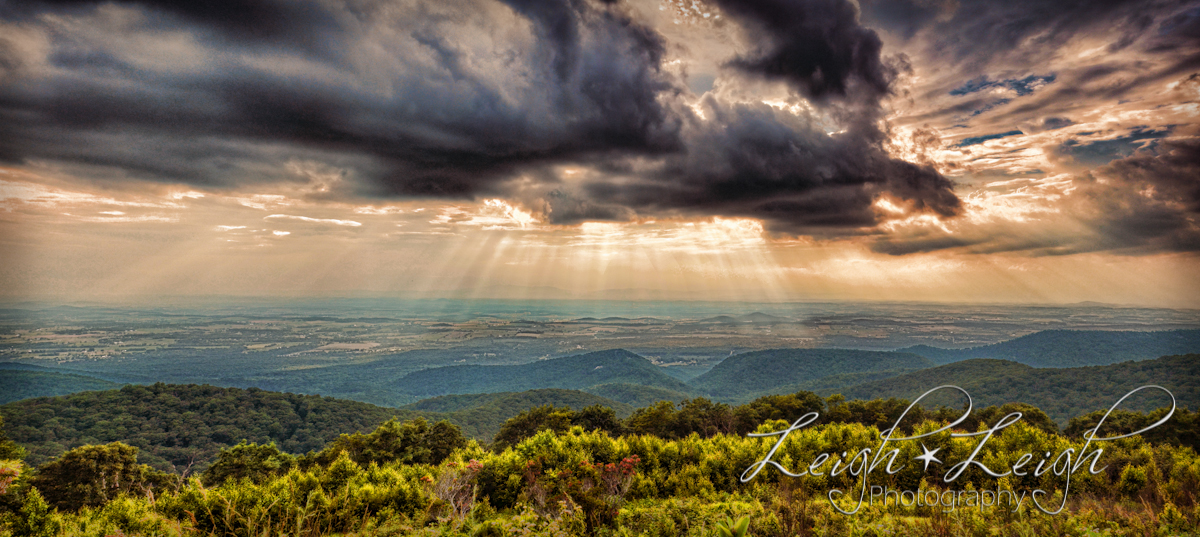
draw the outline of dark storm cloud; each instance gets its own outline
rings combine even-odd
[[[89,176],[176,182],[235,189],[248,182],[288,179],[284,164],[305,159],[349,171],[342,195],[377,197],[451,197],[506,196],[523,200],[556,224],[671,214],[752,216],[767,220],[772,229],[790,232],[868,227],[878,223],[871,204],[885,194],[909,210],[952,216],[960,210],[950,182],[932,169],[893,159],[881,148],[886,136],[875,124],[896,70],[881,58],[879,37],[858,23],[856,7],[846,0],[728,2],[723,8],[762,45],[728,64],[749,77],[782,81],[838,122],[831,126],[762,105],[705,104],[713,118],[698,119],[683,102],[684,82],[662,69],[667,46],[661,34],[634,19],[622,5],[581,0],[524,0],[419,3],[398,7],[392,4],[229,0],[206,3],[130,1],[113,4],[73,0],[5,6],[7,22],[44,30],[54,47],[46,59],[23,58],[0,40],[0,69],[26,73],[0,82],[0,160],[12,163],[47,161],[90,167]],[[194,38],[184,51],[203,58],[146,64],[123,39],[136,34],[152,40],[182,32]],[[552,170],[569,165],[593,170],[580,185],[566,185]],[[516,18],[497,28],[488,14]],[[82,24],[86,31],[51,26],[53,22]],[[139,16],[113,15],[114,5]],[[21,65],[49,64],[31,72]]]
[[[121,4],[137,7],[152,15],[176,18],[239,41],[284,42],[294,45],[317,42],[323,36],[338,31],[340,17],[357,14],[350,10],[333,10],[318,2],[295,2],[282,0],[120,0]],[[34,0],[26,2],[0,2],[0,14],[8,19],[21,19],[48,12],[69,13],[85,12],[100,3],[94,0]]]
[[[800,2],[781,0],[719,0],[718,4],[730,15],[742,21],[759,40],[757,49],[732,61],[731,65],[747,72],[786,81],[796,86],[808,97],[819,100],[832,96],[846,96],[850,90],[859,88],[871,98],[877,99],[889,92],[896,69],[885,64],[881,57],[882,42],[875,32],[859,24],[857,6],[845,0],[811,0]]]
[[[922,31],[928,32],[941,59],[952,63],[985,61],[989,56],[1053,54],[1056,47],[1083,31],[1102,25],[1117,36],[1114,45],[1125,42],[1124,46],[1139,38],[1153,20],[1147,13],[1158,13],[1182,4],[1175,0],[1067,0],[1063,1],[1017,0],[998,2],[991,0],[966,0],[935,2],[927,0],[863,0],[861,4],[865,23],[890,30],[908,39]]]
[[[626,207],[617,205],[602,204],[574,195],[562,190],[554,190],[545,195],[543,199],[545,206],[537,208],[554,223],[568,225],[591,221],[627,221],[636,216],[632,210]]]
[[[205,151],[206,140],[235,138],[258,144],[277,144],[371,157],[380,163],[377,177],[363,186],[364,192],[383,195],[469,196],[496,190],[495,184],[526,166],[598,157],[610,151],[628,155],[678,151],[677,122],[658,100],[672,85],[658,69],[665,46],[657,35],[616,10],[598,8],[588,3],[514,2],[514,9],[529,20],[537,37],[533,50],[510,61],[511,68],[527,71],[523,80],[532,90],[514,100],[485,72],[467,70],[468,54],[443,34],[436,17],[407,29],[418,52],[429,54],[437,66],[413,68],[394,74],[395,94],[381,97],[348,84],[310,80],[303,75],[281,76],[235,62],[192,76],[164,74],[126,63],[101,51],[71,48],[50,58],[71,75],[5,85],[0,91],[0,116],[8,121],[0,135],[0,157],[10,161],[54,159],[120,167],[152,179],[210,184],[237,181],[239,177],[214,173],[203,160],[218,157]],[[194,158],[173,151],[171,162],[155,163],[128,154],[129,140],[155,140],[167,147],[182,139],[197,145]],[[209,42],[232,56],[253,50],[254,42],[235,46]],[[226,17],[248,16],[249,3],[228,2]],[[338,68],[295,48],[283,50],[319,66]],[[343,31],[339,48],[350,49],[359,36]],[[139,30],[164,31],[161,20],[149,19]],[[205,23],[211,7],[184,14]],[[268,3],[257,14],[270,18],[281,7]],[[252,42],[260,36],[231,33]]]
[[[843,130],[832,135],[812,117],[799,117],[764,104],[727,104],[708,96],[701,104],[705,120],[689,122],[683,131],[687,153],[667,156],[659,163],[615,182],[590,182],[585,186],[588,196],[608,204],[630,207],[641,213],[723,214],[763,219],[772,231],[801,234],[844,233],[846,229],[870,228],[879,222],[873,203],[885,193],[909,210],[951,216],[958,214],[961,204],[953,192],[953,184],[933,169],[894,159],[881,148],[886,135],[876,127],[881,99],[888,95],[898,69],[883,60],[879,36],[859,23],[856,5],[843,0],[784,1],[780,0],[730,1],[718,2],[724,13],[740,23],[754,39],[757,48],[730,61],[728,65],[752,77],[785,82],[809,101],[839,116]]]
[[[891,158],[866,135],[852,132],[828,135],[813,122],[763,104],[724,105],[709,97],[703,104],[708,120],[687,131],[689,154],[667,158],[661,166],[630,177],[618,184],[597,181],[588,185],[589,197],[649,213],[668,212],[724,214],[765,219],[772,230],[786,233],[821,234],[820,228],[864,228],[879,223],[871,204],[885,192],[914,211],[928,211],[948,217],[957,214],[961,205],[952,191],[953,184],[932,169]]]
[[[1082,193],[1098,210],[1093,225],[1116,248],[1200,251],[1200,167],[1200,136],[1164,138],[1154,147],[1095,169],[1080,181]]]

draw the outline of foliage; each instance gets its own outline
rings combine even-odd
[[[359,465],[378,464],[396,462],[411,464],[439,464],[455,450],[464,447],[467,443],[458,427],[445,421],[440,421],[431,425],[423,418],[401,423],[396,420],[390,420],[369,433],[344,434],[335,439],[324,450],[302,458],[301,463],[306,466],[313,464],[327,465],[344,455]]]
[[[820,413],[817,424],[836,423],[856,423],[883,429],[895,423],[910,405],[909,401],[898,399],[857,400],[845,401],[841,396],[833,396],[825,400],[810,392],[798,392],[793,394],[764,396],[744,405],[733,407],[701,398],[688,400],[679,405],[664,401],[636,411],[624,424],[625,431],[673,439],[682,438],[695,434],[705,437],[734,432],[741,435],[754,431],[764,423],[780,420],[790,423],[810,412]],[[997,407],[988,407],[974,410],[960,426],[966,430],[976,430],[981,423],[993,423],[1003,416],[1013,412],[1021,412],[1026,423],[1049,433],[1058,433],[1058,428],[1045,414],[1035,407],[1018,403],[1010,403]],[[960,417],[963,411],[944,407],[932,411],[919,406],[912,409],[901,424],[901,430],[911,431],[912,426],[926,420],[951,421]]]
[[[721,537],[743,537],[748,533],[749,517],[743,516],[736,521],[729,519],[724,523],[718,523],[717,529]]]
[[[445,419],[459,425],[468,436],[479,439],[489,439],[495,436],[504,422],[523,411],[542,405],[562,406],[577,410],[599,405],[614,410],[617,415],[626,416],[633,412],[633,407],[612,400],[575,390],[551,389],[540,389],[514,393],[455,395],[443,396],[425,400],[402,408],[420,413],[431,419]]]
[[[722,403],[716,403],[704,398],[685,400],[676,411],[676,405],[668,401],[662,401],[653,406],[636,411],[627,421],[626,426],[632,433],[653,435],[665,438],[682,438],[695,433],[706,437],[722,433],[730,433],[734,431],[734,413],[730,407]]]
[[[1139,435],[1149,442],[1188,446],[1200,451],[1200,414],[1181,407],[1167,422]],[[1119,409],[1112,412],[1104,422],[1104,426],[1099,433],[1100,437],[1123,435],[1143,430],[1165,417],[1169,409],[1161,408],[1148,413],[1142,413]],[[1063,432],[1070,437],[1082,437],[1084,432],[1094,428],[1106,411],[1098,410],[1071,420]]]
[[[14,537],[51,537],[58,534],[59,526],[56,522],[47,503],[36,489],[32,489],[25,497],[24,501],[17,513],[8,515],[4,518]]]
[[[525,439],[533,436],[540,431],[548,430],[560,433],[565,432],[574,426],[582,427],[586,430],[602,430],[619,435],[624,431],[624,427],[612,409],[598,406],[591,406],[576,412],[568,408],[558,408],[548,405],[544,405],[527,410],[508,420],[501,426],[492,443],[493,449],[499,451],[514,445]]]
[[[243,441],[235,446],[221,450],[216,461],[205,470],[201,477],[202,482],[208,486],[222,483],[229,479],[248,479],[257,483],[286,472],[296,466],[296,458],[290,454],[280,451],[274,443],[260,445]]]
[[[725,434],[668,439],[645,435],[616,436],[575,426],[559,433],[547,428],[499,452],[486,451],[473,441],[455,449],[438,465],[389,459],[357,463],[348,449],[325,448],[336,457],[253,476],[236,476],[209,484],[193,478],[177,488],[158,489],[153,496],[132,490],[78,511],[52,509],[31,480],[19,508],[4,516],[4,527],[14,535],[76,536],[155,535],[182,537],[288,535],[304,536],[457,535],[710,535],[752,528],[756,536],[813,535],[1158,535],[1195,533],[1199,523],[1200,457],[1191,448],[1152,444],[1135,437],[1105,445],[1104,472],[1076,474],[1067,512],[1057,516],[1042,515],[1027,505],[1014,512],[1006,508],[969,508],[948,512],[916,506],[866,507],[856,516],[834,513],[824,493],[832,487],[851,491],[859,479],[847,473],[790,478],[768,469],[747,484],[736,477],[766,453],[774,439]],[[841,453],[877,446],[879,429],[858,423],[828,423],[794,431],[773,459],[793,469],[812,461],[816,453],[834,453],[824,466],[827,471]],[[957,483],[943,483],[940,472],[923,473],[920,465],[908,465],[895,475],[876,475],[871,483],[893,488],[980,489],[991,487],[1061,489],[1061,479],[1052,475],[993,478],[976,469],[968,470]],[[1082,443],[1022,422],[998,432],[980,451],[979,460],[997,469],[1011,464],[1023,453],[1079,448]],[[979,438],[953,437],[944,432],[923,440],[946,460],[961,460],[975,448]],[[240,445],[226,450],[230,460],[282,457],[269,446]],[[921,449],[915,441],[897,445],[902,460],[911,460]],[[789,402],[776,400],[781,408],[796,408],[813,397],[803,393]],[[408,424],[387,424],[377,437],[393,437]],[[939,421],[912,424],[914,432],[931,432]],[[783,420],[765,422],[759,430],[774,430],[786,424]],[[821,403],[836,408],[848,403],[835,399]],[[120,452],[120,463],[129,464],[127,452]]]
[[[160,472],[137,462],[137,448],[117,442],[96,446],[83,446],[69,451],[57,459],[39,468],[35,476],[30,479],[30,485],[41,491],[50,505],[63,510],[75,510],[102,505],[122,494],[151,495],[171,488],[177,483],[178,477]]]

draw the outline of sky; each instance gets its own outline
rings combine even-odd
[[[1099,302],[1185,308],[1200,307],[1200,13],[1198,1],[890,0],[253,0],[175,1],[0,0],[0,300],[148,300],[164,296],[333,296],[772,301],[841,300],[1050,303]]]

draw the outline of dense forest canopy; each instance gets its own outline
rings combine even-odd
[[[139,449],[120,442],[77,447],[35,468],[0,460],[0,536],[128,536],[377,535],[701,535],[745,533],[762,536],[846,535],[861,524],[880,534],[903,536],[974,535],[992,526],[1027,535],[1093,535],[1097,524],[1105,528],[1103,535],[1163,535],[1192,533],[1200,522],[1200,459],[1193,448],[1135,437],[1106,445],[1103,470],[1075,475],[1075,500],[1063,514],[1047,516],[1028,504],[1014,509],[965,503],[955,510],[904,505],[866,509],[853,517],[834,513],[825,493],[830,489],[853,490],[861,481],[853,473],[828,471],[850,461],[849,454],[878,446],[879,424],[907,404],[898,400],[850,401],[802,393],[764,398],[736,409],[703,399],[642,409],[620,422],[610,408],[588,407],[579,411],[542,405],[507,421],[491,451],[466,439],[448,422],[390,420],[367,433],[342,434],[315,451],[296,457],[273,444],[243,443],[221,449],[199,480],[184,480],[141,464]],[[1057,434],[1054,424],[1035,408],[1019,405],[981,409],[976,422],[960,424],[961,431],[990,425],[1015,410],[1033,418],[1004,429],[984,445],[979,458],[996,467],[1033,452],[1079,449],[1082,441]],[[896,473],[876,474],[871,483],[897,490],[922,490],[938,495],[998,488],[1024,494],[1036,487],[1062,491],[1059,477],[1028,474],[997,479],[970,467],[956,483],[917,464],[905,464]],[[810,462],[826,472],[792,479],[772,469],[745,483],[736,477],[768,451],[775,440],[713,430],[722,420],[732,420],[734,429],[779,430],[791,416],[821,410],[825,419],[790,435],[774,459],[793,467]],[[936,449],[941,461],[961,461],[977,450],[977,439],[941,433],[897,445],[899,460],[912,461],[921,450]],[[917,410],[905,433],[930,433],[956,415],[952,409]],[[1113,423],[1122,429],[1155,417],[1128,413]],[[1184,426],[1194,428],[1196,414],[1187,412]],[[814,462],[818,453],[833,454],[827,461]]]

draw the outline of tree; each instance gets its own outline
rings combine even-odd
[[[123,493],[148,494],[155,488],[163,488],[177,484],[177,477],[137,463],[137,448],[118,442],[109,444],[83,446],[64,453],[61,457],[39,468],[35,476],[30,480],[30,484],[40,490],[48,503],[62,510],[77,510],[83,507],[99,506]]]
[[[747,404],[738,406],[733,410],[735,423],[735,430],[738,435],[743,435],[755,431],[759,425],[769,420],[783,420],[790,423],[810,412],[816,412],[821,413],[824,409],[824,400],[814,393],[806,391],[801,391],[792,394],[784,395],[772,395],[761,397]]]
[[[540,431],[549,429],[557,433],[568,431],[573,424],[574,412],[569,408],[557,408],[552,405],[543,405],[522,412],[506,421],[495,436],[492,443],[492,449],[498,452],[515,445],[522,440],[533,436]]]
[[[235,479],[248,478],[257,483],[261,482],[266,478],[285,473],[296,465],[295,457],[278,449],[274,443],[260,445],[243,441],[235,446],[221,450],[216,461],[201,475],[202,482],[208,486],[220,484],[231,478]]]
[[[438,464],[456,449],[466,445],[466,440],[457,426],[442,420],[432,426],[423,417],[402,423],[393,418],[368,434],[356,433],[352,435],[343,434],[318,453],[304,461],[327,465],[336,460],[341,452],[346,452],[355,463],[362,465],[395,462],[414,464]]]
[[[582,427],[586,430],[603,430],[614,436],[619,436],[624,433],[624,428],[613,409],[597,404],[586,407],[575,413],[572,419],[572,423]]]
[[[626,426],[632,434],[652,435],[667,439],[674,438],[675,403],[668,401],[661,401],[652,406],[638,409],[626,421]]]
[[[709,437],[722,432],[732,432],[732,426],[733,422],[732,413],[727,405],[713,402],[705,398],[696,398],[683,401],[679,410],[675,413],[670,427],[673,438],[684,438],[694,432],[704,437]]]
[[[51,537],[59,534],[59,524],[51,512],[49,506],[36,488],[31,488],[26,494],[18,512],[5,516],[6,521],[14,537]]]
[[[1200,450],[1200,412],[1194,412],[1180,407],[1167,422],[1140,435],[1148,442],[1187,446]],[[1161,408],[1148,413],[1143,413],[1119,409],[1112,412],[1105,421],[1099,433],[1098,437],[1107,437],[1121,435],[1143,430],[1165,417],[1169,409]],[[1087,431],[1094,428],[1106,411],[1098,410],[1085,415],[1071,419],[1064,432],[1067,437],[1080,438]]]

